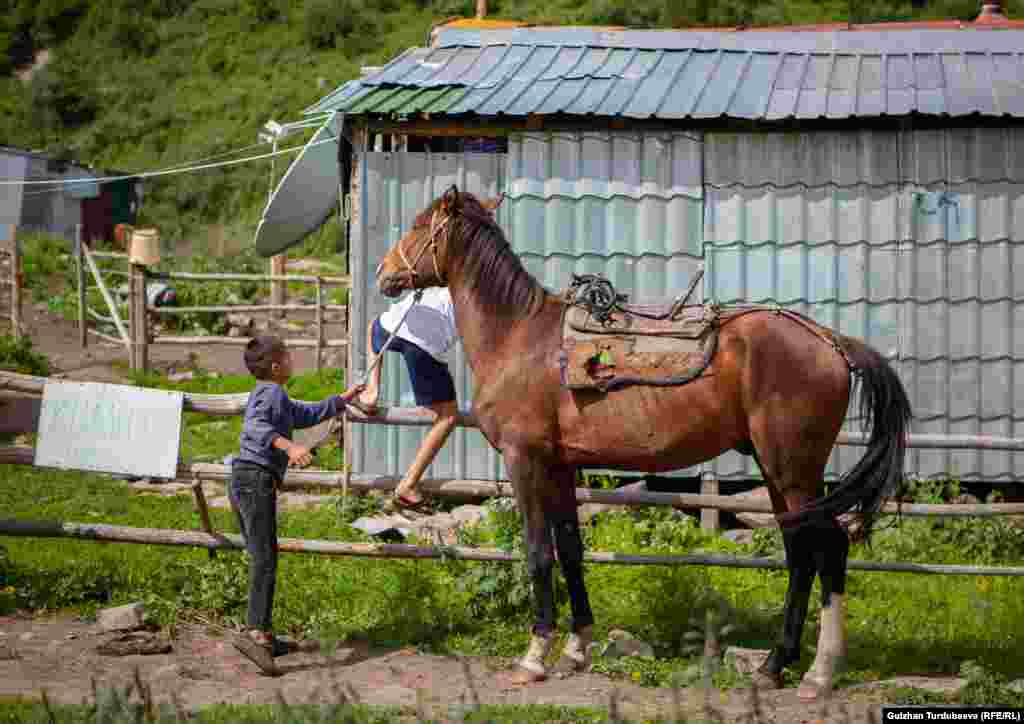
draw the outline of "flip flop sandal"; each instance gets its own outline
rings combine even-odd
[[[392,495],[392,502],[395,508],[399,510],[421,513],[429,513],[431,508],[429,500],[425,497],[418,501],[411,500],[402,495]]]
[[[247,633],[242,632],[234,637],[232,643],[237,650],[254,663],[267,675],[276,676],[280,674],[274,662],[274,656],[271,646],[265,645],[256,641]]]

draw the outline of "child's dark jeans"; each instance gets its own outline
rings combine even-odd
[[[272,625],[272,610],[276,579],[277,557],[277,498],[275,490],[276,477],[269,471],[257,465],[237,461],[232,466],[232,475],[229,490],[229,500],[236,513],[249,556],[249,587],[247,621],[249,627],[270,632]]]

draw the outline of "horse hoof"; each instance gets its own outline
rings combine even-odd
[[[776,690],[783,688],[783,680],[782,673],[774,674],[757,670],[752,675],[752,680],[755,687],[760,690]]]
[[[519,667],[515,671],[510,678],[512,684],[522,686],[544,681],[547,677],[546,673],[542,673]]]

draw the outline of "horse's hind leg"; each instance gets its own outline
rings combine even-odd
[[[827,694],[831,689],[833,676],[843,668],[846,659],[845,600],[845,585],[850,537],[834,518],[812,530],[818,539],[814,549],[815,565],[821,582],[822,598],[819,639],[814,662],[806,673],[798,690],[798,696],[801,700],[810,701]]]
[[[758,670],[755,680],[758,685],[764,688],[780,688],[782,684],[782,674],[785,668],[799,661],[801,640],[806,619],[810,596],[816,571],[815,561],[812,552],[801,538],[801,529],[782,529],[789,579],[784,608],[783,626],[779,643],[772,649],[768,657]],[[780,505],[781,495],[771,488],[774,506],[777,513],[791,505],[800,505],[792,494]]]

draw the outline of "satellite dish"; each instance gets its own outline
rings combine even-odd
[[[338,135],[332,127],[333,114],[317,131],[292,164],[273,193],[264,211],[255,234],[255,248],[264,257],[274,256],[299,243],[323,224],[337,203],[340,178],[338,159]]]

